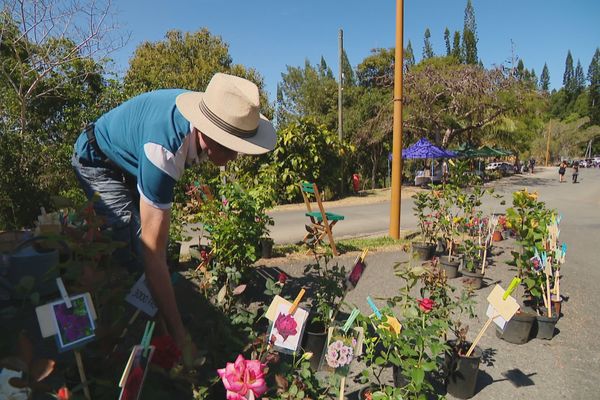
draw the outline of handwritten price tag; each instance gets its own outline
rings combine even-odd
[[[130,304],[139,309],[151,317],[155,316],[158,310],[157,306],[155,304],[146,282],[145,274],[143,274],[134,285],[129,293],[125,299]]]

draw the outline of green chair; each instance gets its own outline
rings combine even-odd
[[[332,229],[335,224],[339,221],[344,220],[345,217],[342,215],[326,212],[323,206],[320,194],[317,186],[315,183],[303,182],[300,185],[302,195],[308,211],[304,214],[311,220],[310,228],[316,235],[317,242],[321,242],[326,235],[329,239],[329,243],[335,256],[339,255],[333,238]],[[313,211],[311,205],[314,201],[318,207],[318,211]],[[311,235],[311,231],[305,235],[303,241],[306,242]]]

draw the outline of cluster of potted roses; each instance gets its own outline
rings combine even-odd
[[[412,242],[412,249],[413,259],[422,260],[429,260],[437,251],[440,256],[440,262],[449,279],[459,276],[459,269],[462,264],[463,285],[475,290],[481,287],[487,257],[491,255],[489,251],[499,218],[495,217],[484,217],[480,208],[483,196],[487,194],[493,195],[493,189],[484,189],[480,180],[473,180],[470,187],[464,188],[458,184],[450,182],[440,186],[436,186],[430,191],[425,191],[418,193],[414,196],[414,210],[417,217],[421,235],[421,242]]]
[[[507,325],[504,331],[499,336],[503,339],[512,343],[520,344],[525,343],[532,337],[544,339],[551,339],[554,334],[555,326],[560,316],[562,301],[560,290],[561,267],[565,260],[567,245],[559,241],[560,232],[559,227],[561,218],[555,210],[548,209],[544,202],[538,200],[537,194],[524,190],[513,193],[513,206],[507,210],[506,226],[514,231],[517,238],[518,248],[512,252],[513,259],[510,264],[517,267],[519,276],[522,280],[525,291],[523,298],[523,310],[516,315]]]

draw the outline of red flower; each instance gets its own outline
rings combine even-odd
[[[288,278],[288,277],[284,272],[280,272],[278,276],[278,282],[283,285],[284,284],[285,284]]]
[[[70,398],[70,392],[67,387],[62,386],[64,387],[59,388],[56,395],[58,400],[69,400]]]
[[[151,342],[155,349],[151,362],[161,367],[166,370],[170,370],[181,357],[181,352],[173,340],[171,336],[166,335],[164,336],[158,336],[153,338]]]
[[[282,335],[284,342],[289,336],[293,336],[297,334],[297,323],[294,319],[292,315],[280,313],[277,318],[275,322],[275,327],[281,337]]]
[[[425,298],[421,300],[418,300],[418,304],[421,311],[425,313],[429,313],[433,308],[435,306],[435,302],[429,298]]]

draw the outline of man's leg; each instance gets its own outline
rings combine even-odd
[[[123,182],[123,174],[115,169],[104,166],[82,164],[76,154],[72,157],[72,163],[77,177],[88,199],[92,199],[96,192],[100,196],[99,201],[94,202],[94,207],[97,214],[105,218],[106,227],[111,229],[113,239],[126,244],[123,248],[117,249],[114,254],[115,261],[127,267],[131,272],[143,270],[139,237],[141,230],[139,208],[139,201],[136,193],[132,192],[131,188]]]

